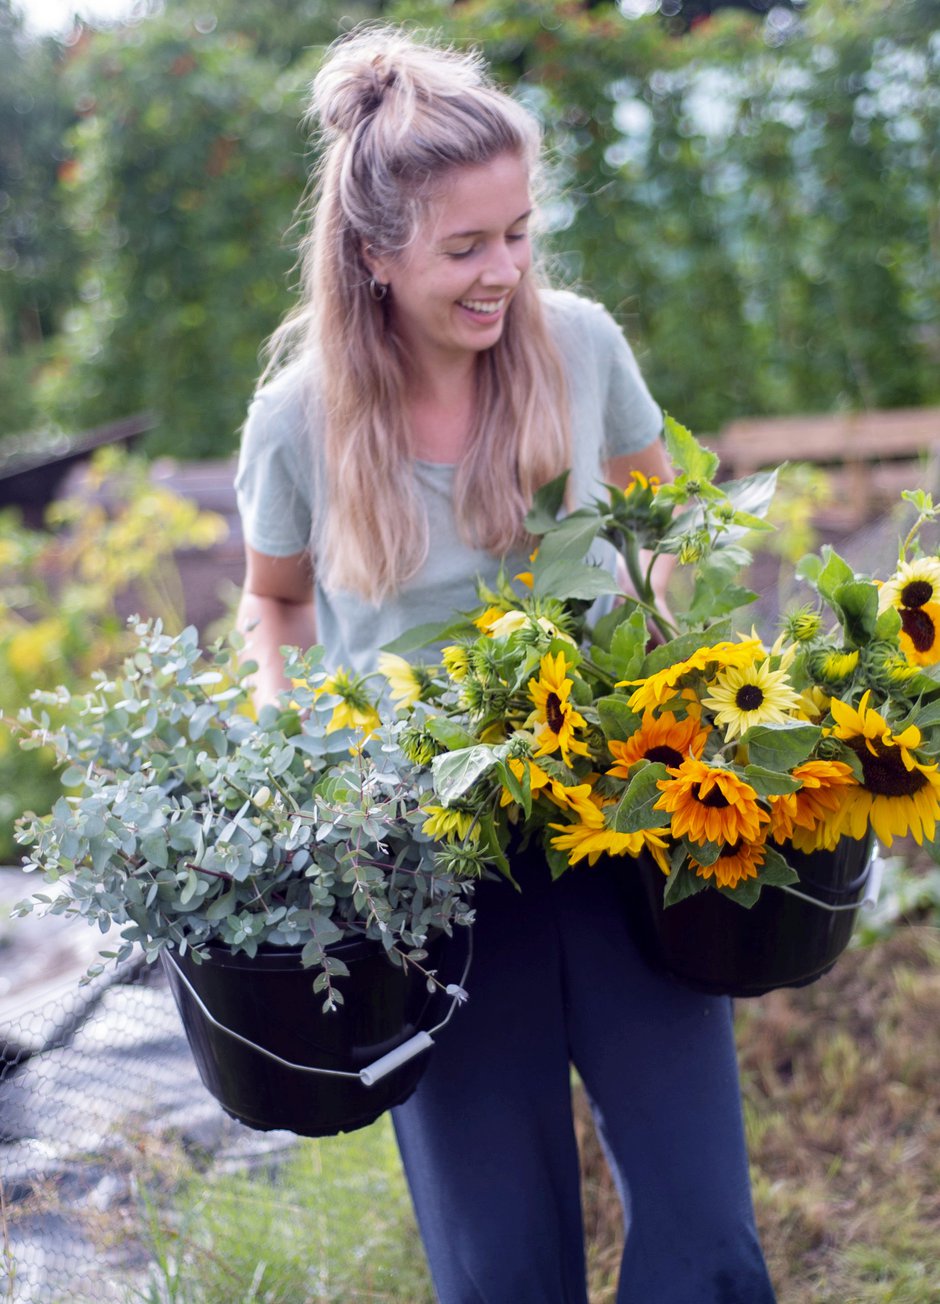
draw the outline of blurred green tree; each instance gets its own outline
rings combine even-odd
[[[22,430],[37,418],[31,382],[47,352],[43,345],[60,330],[62,313],[75,297],[75,247],[58,199],[57,177],[65,161],[63,137],[73,118],[72,109],[61,88],[62,47],[51,39],[28,41],[25,36],[22,17],[9,0],[0,0],[0,410],[3,430]]]

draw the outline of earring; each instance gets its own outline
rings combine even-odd
[[[368,284],[369,292],[374,301],[380,302],[386,298],[388,293],[388,284],[379,282],[375,277],[371,277]]]

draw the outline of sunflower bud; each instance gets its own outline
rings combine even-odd
[[[811,608],[805,607],[787,614],[784,627],[786,636],[793,642],[800,643],[810,642],[820,635],[822,624],[820,614]]]

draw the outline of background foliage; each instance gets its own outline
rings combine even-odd
[[[125,27],[77,33],[69,45],[24,40],[7,0],[0,0],[0,124],[0,329],[8,356],[0,366],[0,434],[52,420],[79,427],[152,406],[164,415],[149,447],[188,456],[230,452],[256,375],[259,344],[291,302],[292,218],[313,155],[299,127],[304,93],[324,43],[360,16],[403,18],[434,27],[460,43],[476,41],[547,124],[558,194],[549,211],[555,261],[563,276],[606,302],[626,325],[658,398],[703,432],[737,415],[920,404],[940,395],[940,0],[816,0],[803,12],[722,10],[681,37],[650,5],[549,0],[362,3],[347,9],[328,0],[168,1],[161,11]]]

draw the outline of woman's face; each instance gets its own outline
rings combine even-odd
[[[389,287],[388,308],[418,368],[428,371],[493,347],[502,333],[508,305],[531,261],[528,227],[531,205],[528,170],[522,158],[507,153],[485,164],[458,168],[445,177],[412,241],[404,253],[393,259],[366,258],[371,272]]]

